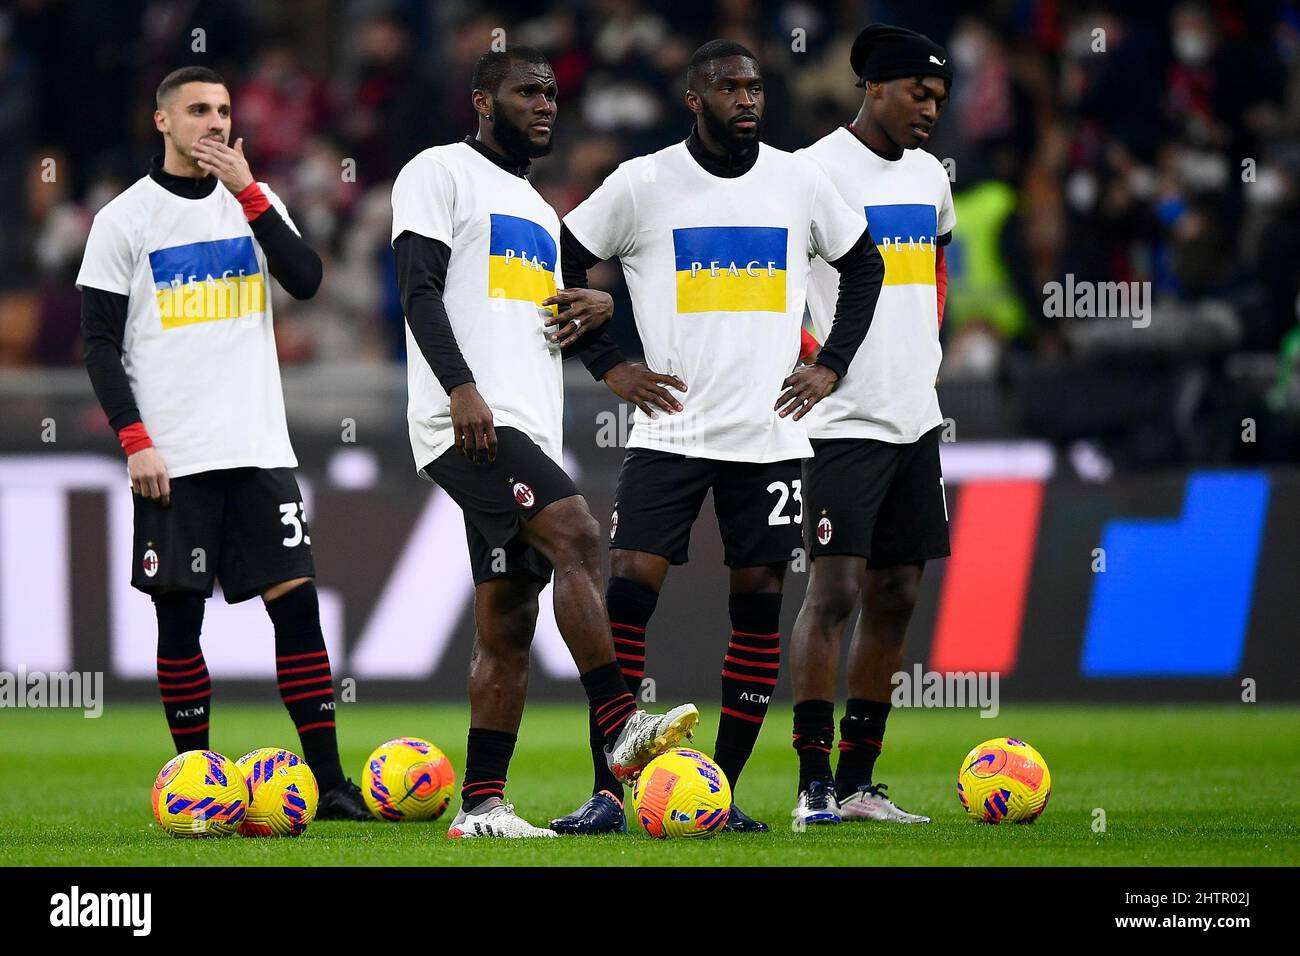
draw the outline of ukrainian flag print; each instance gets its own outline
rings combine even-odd
[[[490,297],[529,301],[538,304],[556,293],[555,269],[557,260],[555,240],[541,225],[524,218],[501,214],[491,214],[488,275],[488,293]]]
[[[679,228],[673,230],[678,313],[719,312],[786,312],[787,229],[782,227],[740,226]]]
[[[251,236],[192,243],[161,249],[148,254],[163,328],[168,330],[199,323],[252,316],[265,311],[265,282],[256,255]]]
[[[868,229],[884,260],[885,266],[884,285],[935,285],[935,234],[937,230],[937,213],[934,206],[925,204],[895,204],[864,207]]]

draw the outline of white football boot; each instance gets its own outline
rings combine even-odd
[[[800,792],[797,804],[792,813],[794,820],[793,828],[797,831],[803,831],[808,825],[831,825],[841,823],[841,818],[835,795],[833,781],[813,780],[807,789]]]
[[[852,794],[839,801],[840,815],[845,820],[867,820],[908,824],[927,824],[931,822],[929,817],[908,812],[896,806],[885,793],[887,784],[869,784],[861,786]]]
[[[555,831],[534,826],[516,815],[513,805],[504,803],[500,798],[491,797],[468,814],[462,807],[449,828],[447,837],[457,839],[486,837],[499,838],[552,838],[558,836]]]
[[[676,747],[685,739],[690,738],[699,719],[699,712],[694,704],[683,704],[662,715],[655,715],[639,709],[627,719],[614,746],[605,750],[608,767],[618,780],[628,783],[635,779],[643,767],[659,754]]]

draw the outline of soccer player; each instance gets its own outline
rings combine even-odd
[[[293,470],[297,463],[287,432],[273,329],[269,276],[297,299],[311,298],[322,280],[321,260],[300,236],[280,198],[251,175],[240,138],[230,147],[231,101],[223,79],[207,67],[186,67],[170,73],[157,88],[154,121],[165,146],[149,172],[96,214],[76,283],[81,292],[85,362],[96,394],[123,447],[134,496],[133,586],[152,596],[158,621],[158,680],[168,724],[178,752],[208,748],[211,688],[200,640],[205,601],[218,579],[229,604],[261,596],[272,622],[280,693],[298,732],[304,756],[321,788],[317,819],[370,820],[359,788],[343,775],[337,747],[332,672],[320,625],[309,528]]]
[[[806,823],[836,823],[845,818],[927,824],[928,818],[900,810],[872,777],[890,709],[891,676],[901,668],[905,630],[913,611],[925,561],[949,554],[948,522],[939,455],[940,414],[935,387],[941,356],[938,334],[947,282],[943,248],[950,240],[955,223],[949,180],[942,163],[919,147],[930,137],[953,79],[946,51],[922,35],[879,23],[864,29],[851,49],[851,64],[865,93],[858,117],[799,153],[819,164],[847,202],[868,222],[887,268],[871,333],[851,364],[844,385],[807,416],[815,456],[804,463],[805,527],[811,563],[808,590],[793,633],[794,745],[801,763],[796,818]],[[862,607],[848,653],[848,702],[840,727],[839,760],[833,780],[830,763],[841,634],[860,598]],[[823,262],[815,262],[808,301],[816,339],[826,339],[840,277]]]
[[[399,288],[407,322],[410,436],[417,472],[441,486],[463,509],[475,588],[476,637],[469,682],[471,717],[461,808],[449,830],[449,837],[554,837],[555,831],[530,825],[503,798],[524,702],[539,593],[555,571],[554,608],[557,625],[576,662],[609,774],[630,779],[655,754],[678,744],[699,721],[695,705],[685,704],[657,717],[638,709],[620,674],[601,593],[599,527],[562,465],[562,349],[577,349],[613,312],[609,295],[586,289],[557,291],[559,220],[527,179],[532,160],[550,153],[558,90],[545,56],[529,47],[484,53],[474,70],[472,100],[479,117],[477,137],[423,151],[404,167],[393,186],[393,239]]]
[[[786,565],[799,549],[803,505],[799,461],[812,453],[801,418],[835,388],[867,332],[885,270],[860,214],[848,207],[815,163],[760,143],[765,97],[759,64],[745,46],[716,39],[696,50],[689,63],[685,100],[695,119],[687,140],[620,165],[592,195],[564,218],[562,254],[567,286],[585,285],[585,270],[601,260],[620,257],[648,364],[676,378],[645,401],[630,395],[624,379],[639,369],[604,351],[583,354],[590,370],[638,406],[611,517],[611,575],[606,600],[627,687],[638,688],[645,669],[647,627],[670,566],[687,563],[690,530],[711,489],[730,574],[730,633],[722,666],[722,701],[714,757],[734,788],[756,741],[773,692],[779,667],[779,618]],[[834,330],[815,363],[797,368],[809,259],[814,252],[832,263],[842,276]],[[619,828],[619,789],[597,760],[592,799],[553,826],[565,833],[597,833]],[[738,831],[762,831],[768,828],[733,805],[726,827]]]

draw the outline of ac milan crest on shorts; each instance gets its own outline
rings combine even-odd
[[[134,523],[132,586],[147,593],[168,589],[194,590],[211,596],[218,581],[229,604],[250,599],[269,587],[292,579],[315,576],[310,534],[301,492],[291,468],[265,469],[246,467],[203,472],[172,478],[170,505],[133,495]]]
[[[803,492],[805,500],[805,530],[810,556],[855,555],[867,558],[869,568],[880,568],[916,563],[950,554],[947,511],[940,462],[937,425],[913,443],[901,444],[863,438],[813,440],[814,457],[803,462]]]
[[[833,525],[829,518],[823,514],[816,523],[816,537],[818,542],[823,546],[828,546],[831,542],[833,535]]]
[[[549,580],[553,569],[540,554],[517,539],[521,524],[554,502],[580,493],[568,475],[526,433],[512,427],[497,427],[498,448],[495,462],[474,463],[453,447],[421,470],[459,504],[464,514],[475,585],[518,570],[526,570],[544,580]]]

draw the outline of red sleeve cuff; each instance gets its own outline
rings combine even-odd
[[[236,195],[236,199],[240,202],[247,220],[251,221],[255,219],[269,208],[271,204],[255,180]]]
[[[936,259],[936,289],[938,326],[942,326],[948,286],[948,275],[944,247],[937,248]]]
[[[801,336],[800,353],[799,357],[801,362],[806,360],[816,351],[820,344],[806,329],[801,329]]]
[[[153,447],[153,443],[142,422],[137,422],[126,426],[118,431],[118,436],[124,452],[128,456],[146,448]]]

